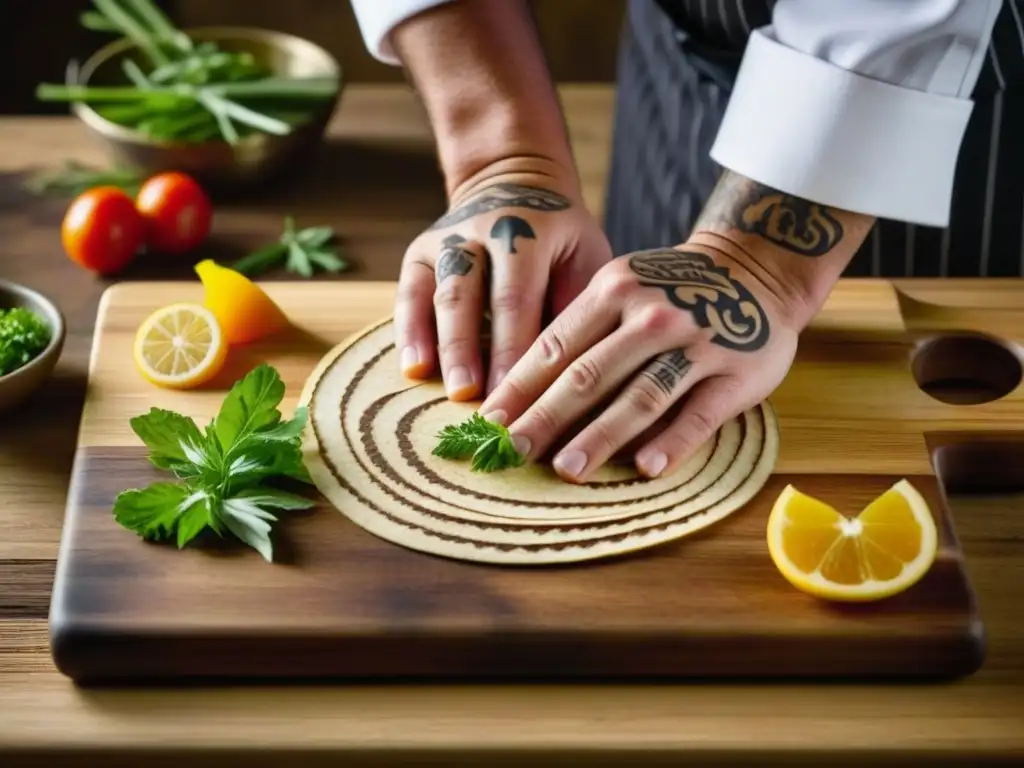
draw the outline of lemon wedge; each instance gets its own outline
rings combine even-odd
[[[228,342],[233,345],[251,342],[276,333],[289,325],[289,320],[283,311],[262,288],[244,275],[230,268],[222,266],[209,259],[197,263],[194,268],[205,290],[204,305],[214,313]]]
[[[854,601],[878,600],[904,591],[922,578],[934,562],[938,548],[938,532],[930,508],[915,488],[904,478],[875,499],[855,517],[846,517],[829,505],[787,485],[772,507],[767,527],[768,550],[775,566],[792,585],[805,592],[829,600]]]

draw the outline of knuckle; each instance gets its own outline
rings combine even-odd
[[[687,411],[682,417],[678,430],[673,430],[673,434],[681,452],[697,448],[711,438],[717,428],[714,418],[706,412],[701,410]]]
[[[604,302],[621,302],[635,290],[636,282],[629,274],[620,269],[612,269],[598,273],[594,283],[598,297]]]
[[[552,437],[558,433],[559,429],[558,421],[555,417],[551,409],[547,404],[541,403],[536,403],[530,410],[530,416],[531,432],[538,435],[544,436],[545,438]]]
[[[599,368],[594,361],[586,358],[578,358],[567,370],[567,382],[574,393],[581,395],[588,395],[597,391],[600,387],[602,376]]]
[[[558,365],[567,357],[567,348],[560,331],[556,326],[550,326],[538,337],[539,350],[544,361],[550,365]]]
[[[646,417],[659,414],[667,407],[667,399],[661,391],[642,383],[638,383],[627,391],[627,405],[630,410]]]
[[[505,393],[507,401],[522,404],[529,403],[529,399],[514,371],[510,373],[501,381],[501,386]]]
[[[468,291],[464,282],[457,280],[446,280],[437,287],[434,293],[434,305],[439,309],[452,309],[463,303],[467,297]]]
[[[396,300],[401,303],[412,303],[426,301],[430,300],[433,290],[432,284],[420,280],[416,280],[410,272],[405,272],[400,280],[396,289]]]
[[[602,419],[597,419],[590,424],[586,429],[586,433],[585,438],[589,453],[596,455],[607,455],[614,454],[619,446],[619,442],[615,440],[608,423]]]
[[[508,367],[515,364],[523,355],[525,351],[518,345],[509,340],[502,343],[496,343],[492,338],[490,349],[490,358],[493,364]]]
[[[474,340],[466,337],[457,337],[439,340],[438,349],[441,356],[446,360],[455,359],[465,359],[471,356],[474,351]]]
[[[492,348],[491,355],[491,361],[494,366],[508,369],[515,365],[523,356],[524,350],[512,345],[508,345],[500,347]]]
[[[665,453],[670,457],[670,461],[675,461],[690,455],[713,436],[715,429],[712,419],[705,413],[698,411],[692,411],[680,416],[679,420],[667,428],[662,434],[659,440]]]
[[[663,303],[659,303],[646,306],[638,313],[637,324],[640,331],[645,334],[652,333],[662,333],[672,328],[678,319],[678,311]]]
[[[505,287],[495,292],[491,300],[491,305],[492,311],[503,313],[520,313],[527,307],[528,301],[526,292],[519,288],[511,287]]]

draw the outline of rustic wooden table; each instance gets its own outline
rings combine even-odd
[[[220,764],[227,755],[244,756],[248,765],[314,765],[344,757],[346,764],[492,764],[594,761],[603,764],[666,764],[682,757],[750,762],[757,758],[863,763],[905,760],[965,764],[1024,760],[1024,553],[1024,494],[957,498],[953,508],[990,636],[987,664],[975,677],[958,683],[926,686],[667,685],[655,686],[331,686],[99,691],[77,689],[55,671],[49,657],[46,618],[98,297],[107,285],[71,265],[60,250],[59,225],[66,203],[34,197],[21,188],[26,170],[70,158],[99,163],[103,157],[79,124],[69,119],[23,119],[0,121],[0,275],[38,288],[58,301],[69,322],[69,338],[56,376],[29,406],[5,416],[0,427],[0,766],[63,764],[88,755],[104,766],[164,765],[187,757],[194,765]],[[254,198],[218,206],[214,237],[195,257],[157,269],[133,270],[119,279],[191,277],[191,262],[205,255],[244,251],[276,236],[286,213],[306,224],[332,224],[341,234],[357,269],[337,279],[393,279],[406,243],[442,210],[443,200],[428,129],[413,96],[402,87],[351,87],[346,93],[322,159],[299,179]],[[566,87],[563,94],[589,205],[600,213],[610,135],[611,93],[604,87]],[[919,281],[913,286],[918,296],[999,296],[999,286],[990,282],[934,284]]]

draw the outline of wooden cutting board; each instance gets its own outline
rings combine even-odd
[[[167,477],[151,467],[128,419],[157,405],[206,421],[213,417],[229,385],[261,360],[275,365],[288,386],[282,409],[290,414],[311,371],[335,345],[390,313],[394,286],[381,283],[269,283],[265,286],[297,326],[277,338],[235,349],[220,379],[204,391],[174,392],[151,387],[134,370],[130,346],[138,323],[155,308],[176,301],[203,299],[198,283],[123,283],[108,290],[101,304],[51,609],[53,655],[59,669],[80,682],[165,677],[421,676],[469,678],[571,676],[956,676],[974,672],[984,660],[984,630],[944,496],[943,484],[997,486],[1018,456],[1024,403],[1018,358],[1006,347],[976,334],[997,334],[1011,347],[1024,337],[1023,287],[970,299],[952,294],[946,307],[917,302],[884,281],[843,280],[805,335],[790,375],[770,399],[779,420],[781,448],[772,478],[747,506],[694,536],[633,555],[583,564],[531,569],[475,564],[412,551],[372,536],[323,501],[311,511],[285,514],[274,530],[277,563],[269,564],[242,544],[185,548],[144,543],[112,520],[111,505],[117,492]],[[889,601],[859,606],[831,605],[798,592],[775,570],[766,550],[765,525],[772,502],[787,483],[853,514],[901,478],[908,478],[933,507],[941,534],[939,559],[923,581]]]

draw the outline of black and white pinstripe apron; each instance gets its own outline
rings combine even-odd
[[[708,155],[724,112],[750,29],[769,24],[774,0],[630,0],[620,48],[615,124],[604,223],[615,254],[684,241],[722,169]],[[848,276],[1024,276],[1024,0],[1005,0],[973,96],[975,103],[958,160],[949,227],[937,228],[880,219],[848,267]]]

